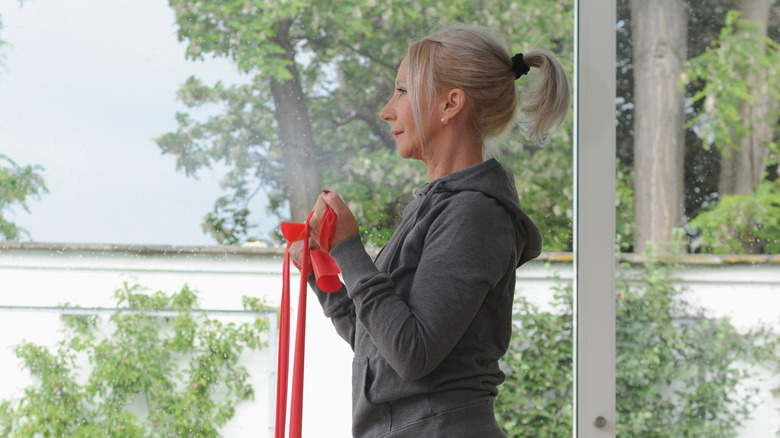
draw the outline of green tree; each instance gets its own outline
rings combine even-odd
[[[634,117],[633,121],[634,167],[634,251],[642,253],[649,242],[659,246],[671,240],[673,229],[683,227],[683,211],[684,101],[684,95],[676,84],[686,59],[687,17],[684,0],[658,0],[651,2],[639,0],[630,0],[631,24],[635,42],[633,50],[634,80]]]
[[[767,12],[765,1],[715,0],[685,1],[688,27],[687,51],[689,59],[683,79],[686,98],[685,112],[689,118],[697,118],[687,124],[685,132],[684,187],[685,218],[691,218],[706,210],[734,190],[723,187],[722,168],[724,163],[729,163],[728,155],[738,150],[740,155],[762,158],[761,147],[766,147],[766,127],[777,127],[770,120],[777,117],[777,108],[764,113],[745,107],[745,97],[755,104],[772,96],[777,80],[760,78],[777,74],[776,64],[764,62],[774,44],[780,40],[780,4],[772,1]],[[637,45],[628,0],[618,0],[617,89],[617,144],[620,175],[634,175],[634,136],[635,108],[633,51]],[[740,160],[739,168],[749,168],[750,172],[739,170],[739,180],[757,186],[755,179],[765,168],[751,158]],[[732,130],[729,140],[720,139],[708,134],[722,122],[716,120],[716,111],[732,118],[724,127]],[[633,219],[629,227],[621,227],[619,239],[624,242],[624,251],[631,251],[635,245]],[[708,60],[713,64],[700,69],[704,76],[692,81],[691,62]],[[729,49],[720,44],[728,14],[734,26],[730,31]],[[755,21],[763,21],[763,27],[742,20],[744,27],[735,20],[734,10],[741,10]],[[766,178],[775,179],[777,160],[770,155],[765,164],[770,166]],[[634,206],[630,197],[627,204],[620,202],[617,211],[618,217],[628,218],[627,208]],[[757,90],[755,85],[768,86],[768,90]],[[667,123],[657,124],[658,129],[666,129]],[[748,147],[739,147],[742,142],[753,143]],[[758,121],[768,116],[769,124]],[[707,250],[703,246],[693,250]],[[695,228],[690,233],[698,233]],[[732,148],[730,142],[738,147]]]
[[[735,175],[746,187],[739,189],[732,187],[721,190],[725,194],[739,193],[746,194],[755,190],[765,169],[769,152],[778,153],[778,144],[774,141],[775,135],[763,133],[764,127],[775,125],[778,118],[777,111],[780,99],[780,45],[766,36],[766,24],[740,19],[741,12],[733,10],[728,13],[719,38],[713,41],[709,50],[687,61],[683,86],[693,82],[702,84],[702,89],[691,97],[694,103],[702,101],[705,107],[689,121],[708,147],[717,147],[728,160],[736,160],[735,154],[745,149],[752,149],[750,143],[757,142],[765,151],[750,159],[749,168],[746,175]],[[735,186],[738,182],[731,181],[726,186]],[[748,143],[742,144],[743,139],[750,139]],[[759,133],[761,138],[753,140]],[[749,154],[757,153],[749,150]]]
[[[40,173],[42,169],[39,165],[20,166],[8,157],[0,153],[0,238],[7,240],[19,240],[25,237],[29,237],[29,232],[8,219],[8,214],[13,206],[21,206],[25,211],[30,212],[27,202],[32,198],[38,198],[40,194],[49,192]]]
[[[238,362],[246,349],[257,350],[264,346],[260,335],[267,331],[267,320],[258,316],[253,323],[223,323],[199,311],[196,292],[185,286],[179,292],[168,295],[162,292],[147,294],[138,286],[125,285],[116,292],[117,310],[105,325],[97,315],[65,314],[61,317],[64,324],[63,336],[54,349],[26,342],[16,346],[15,353],[22,365],[39,382],[24,389],[24,397],[0,402],[0,435],[13,438],[46,436],[59,437],[218,437],[220,428],[233,417],[236,404],[254,397],[253,389],[247,381],[248,371]],[[266,307],[256,299],[244,298],[244,307],[259,313]],[[139,410],[130,407],[140,400],[149,414],[139,415]],[[85,383],[78,375],[84,371],[88,373]],[[90,365],[86,368],[77,364],[86,362]]]
[[[292,220],[303,220],[323,187],[341,192],[355,212],[368,243],[382,244],[400,219],[400,213],[414,187],[424,182],[421,165],[397,158],[395,142],[377,114],[392,91],[396,67],[404,55],[408,39],[421,36],[440,24],[463,21],[485,25],[498,30],[515,52],[540,44],[556,52],[571,72],[572,62],[573,5],[570,0],[513,2],[494,0],[455,3],[430,0],[411,2],[395,0],[352,0],[344,2],[240,2],[169,0],[176,15],[180,38],[188,43],[187,57],[198,60],[208,55],[231,58],[246,76],[244,84],[207,84],[195,78],[187,79],[178,96],[190,109],[216,104],[223,110],[203,121],[184,113],[177,114],[178,129],[157,139],[162,152],[177,156],[177,167],[189,175],[220,160],[232,168],[224,183],[232,192],[216,201],[214,210],[207,216],[205,226],[220,243],[235,243],[250,237],[248,201],[258,190],[268,190],[270,211],[285,220],[288,206]],[[551,221],[554,249],[563,250],[570,246],[571,198],[571,124],[565,131],[551,141],[549,149],[540,151],[514,137],[499,145],[507,163],[519,173],[518,186],[524,194],[524,206],[532,211],[539,204],[538,219]],[[537,167],[546,161],[557,166],[553,169]],[[540,174],[540,179],[529,183],[532,173]],[[568,198],[566,205],[557,205],[561,198]]]
[[[731,10],[726,17],[726,22],[718,39],[714,40],[710,49],[688,61],[684,83],[700,83],[702,89],[691,97],[693,102],[703,102],[702,109],[688,122],[708,147],[717,148],[721,155],[719,202],[699,214],[690,224],[702,233],[702,249],[720,252],[724,250],[742,253],[776,252],[779,247],[775,239],[778,225],[776,216],[780,195],[777,184],[771,181],[776,179],[780,147],[776,141],[777,133],[776,125],[780,103],[780,45],[767,37],[765,24],[740,19],[740,11]],[[767,166],[775,169],[772,176],[767,171]]]
[[[3,29],[3,23],[2,16],[0,16],[0,49],[2,49],[5,45],[9,44],[1,38]],[[0,68],[4,67],[3,63],[4,59],[4,55],[0,51]],[[19,6],[23,5],[23,0],[18,0]]]
[[[29,237],[29,232],[8,219],[8,213],[14,205],[21,206],[25,211],[30,212],[26,201],[31,198],[38,198],[40,194],[49,192],[39,171],[44,170],[39,165],[18,166],[10,157],[0,153],[0,240],[19,240],[25,237]],[[0,70],[4,67],[4,57],[0,51]],[[0,50],[9,43],[0,38]],[[0,17],[0,36],[3,29],[2,15]],[[19,0],[19,5],[23,4],[22,0]]]

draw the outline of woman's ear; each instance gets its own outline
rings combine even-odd
[[[439,106],[444,123],[448,122],[457,116],[465,107],[467,99],[465,93],[462,89],[455,88],[447,91],[442,95]]]

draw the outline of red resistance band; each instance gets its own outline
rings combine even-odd
[[[292,387],[290,425],[290,438],[301,438],[304,365],[305,323],[307,288],[307,278],[313,269],[318,288],[325,292],[337,292],[341,287],[341,282],[338,276],[340,270],[328,253],[335,229],[337,216],[329,206],[322,219],[319,235],[321,249],[309,248],[310,220],[313,212],[309,214],[304,224],[283,222],[280,227],[287,242],[283,265],[283,286],[280,312],[275,434],[275,438],[284,438],[285,430],[289,363],[290,311],[290,249],[292,242],[303,240],[302,270],[301,275]]]

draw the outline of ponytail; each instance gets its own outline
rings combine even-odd
[[[549,139],[549,135],[562,124],[569,109],[570,99],[570,86],[563,67],[551,53],[543,50],[531,50],[523,54],[523,61],[529,66],[538,69],[538,73],[531,75],[532,83],[522,95],[520,111],[518,115],[520,127],[526,137],[538,144],[545,144]]]

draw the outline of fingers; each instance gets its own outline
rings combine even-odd
[[[293,263],[300,271],[303,257],[303,240],[291,242],[289,251]],[[309,249],[320,249],[319,243],[315,239],[311,238],[309,240]],[[307,273],[311,271],[311,262],[312,261],[308,260],[306,271]]]
[[[310,235],[317,243],[319,248],[319,231],[322,220],[328,207],[332,208],[337,217],[336,226],[330,246],[334,246],[349,236],[359,233],[359,229],[357,223],[353,214],[341,197],[334,193],[323,191],[319,196],[314,206],[312,214],[309,220]]]
[[[289,251],[293,264],[299,269],[302,262],[303,242],[301,241],[291,242],[290,246]]]
[[[323,194],[319,195],[312,210],[313,212],[310,219],[309,218],[310,236],[319,241],[319,232],[322,220],[327,209],[328,205],[323,198]]]
[[[312,221],[316,220],[317,228],[318,228],[322,218],[329,205],[327,203],[324,198],[326,194],[329,194],[329,192],[322,192],[318,197],[313,209]],[[311,221],[309,223],[313,225]]]
[[[323,215],[328,206],[332,208],[337,217],[336,227],[331,244],[331,248],[349,236],[359,233],[359,229],[357,223],[353,214],[341,197],[334,193],[327,192],[323,192],[318,199],[318,204],[321,199],[326,206],[321,207],[322,210],[319,217]],[[319,214],[315,209],[315,215]]]
[[[325,204],[333,209],[337,216],[339,216],[343,213],[347,213],[352,214],[349,208],[339,195],[329,192],[323,192],[320,196],[318,200],[321,199]]]

